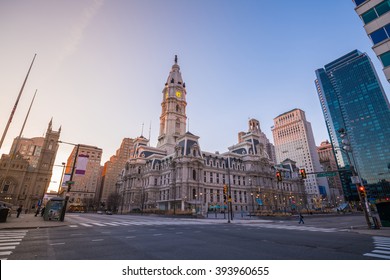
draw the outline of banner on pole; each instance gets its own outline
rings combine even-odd
[[[89,156],[87,155],[79,155],[77,161],[75,174],[79,175],[83,175],[85,174]]]
[[[70,180],[71,174],[64,174],[62,184],[63,187],[66,187],[67,186],[67,182]]]

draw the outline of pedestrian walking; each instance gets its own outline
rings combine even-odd
[[[19,217],[21,212],[22,212],[22,205],[20,205],[18,209],[17,207],[17,219]]]
[[[43,217],[45,212],[45,207],[43,207],[41,211],[41,217]]]
[[[304,224],[304,219],[301,213],[299,213],[299,224],[302,224],[300,223]]]
[[[36,214],[35,212],[35,217],[39,215],[38,214],[40,213],[40,207],[37,207]]]

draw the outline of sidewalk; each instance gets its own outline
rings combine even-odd
[[[7,229],[28,229],[39,228],[58,227],[63,226],[71,224],[70,223],[66,221],[62,222],[58,221],[45,221],[42,219],[44,218],[39,215],[35,217],[35,214],[31,213],[25,214],[21,214],[17,219],[15,213],[12,213],[11,217],[7,217],[7,218],[6,222],[4,222],[0,223],[0,230]]]

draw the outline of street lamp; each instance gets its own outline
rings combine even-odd
[[[62,168],[63,166],[62,174],[59,186],[58,187],[57,196],[59,196],[61,185],[62,187],[63,181],[63,180],[66,164],[65,162],[62,162]]]

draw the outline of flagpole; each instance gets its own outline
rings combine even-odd
[[[24,122],[20,131],[20,133],[13,152],[10,156],[13,157],[15,157],[18,146],[20,142],[21,138],[22,135],[28,118],[30,113],[31,108],[35,99],[36,94],[37,92],[37,88],[35,92],[29,108],[25,118]]]
[[[4,131],[2,137],[0,141],[0,150],[1,148],[8,130],[11,122],[12,122],[13,116],[15,112],[20,99],[22,93],[29,75],[31,69],[35,59],[36,55],[37,54],[35,54],[28,71],[24,81],[20,90],[19,94],[15,103],[12,111],[9,118],[8,122]]]

